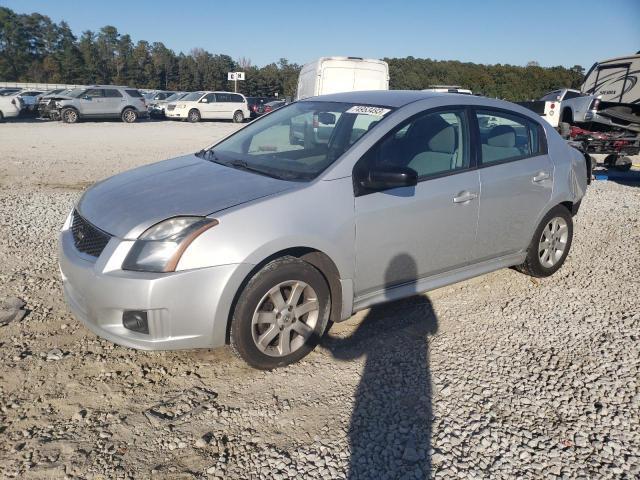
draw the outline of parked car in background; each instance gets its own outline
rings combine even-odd
[[[33,112],[37,110],[37,105],[39,98],[44,92],[40,90],[21,90],[18,94],[22,101],[24,106],[23,107],[26,112]]]
[[[563,265],[572,244],[573,219],[588,186],[585,159],[535,113],[507,102],[487,98],[413,91],[381,91],[334,94],[295,102],[257,120],[200,152],[136,169],[102,181],[87,190],[70,213],[59,235],[59,259],[65,297],[74,314],[97,334],[124,346],[151,350],[218,347],[229,341],[235,352],[254,368],[269,369],[299,361],[315,347],[330,323],[345,320],[355,312],[510,266],[534,277],[549,277]],[[308,124],[302,145],[290,143],[288,130],[293,122]],[[330,141],[318,142],[313,119],[323,119]]]
[[[146,117],[148,113],[146,104],[142,95],[138,90],[124,86],[106,86],[96,85],[94,86],[72,90],[67,97],[56,100],[56,107],[62,120],[66,123],[74,123],[81,119],[96,119],[119,118],[126,123],[132,123],[141,117]]]
[[[7,87],[5,88],[0,88],[0,96],[5,96],[20,92],[23,89],[19,88]]]
[[[176,93],[175,91],[154,91],[143,95],[147,104],[153,103],[157,101],[162,101],[166,99]]]
[[[256,118],[264,113],[264,105],[269,102],[275,100],[275,98],[267,97],[246,97],[248,106],[250,113],[250,118]]]
[[[68,88],[66,89],[54,89],[41,95],[38,99],[37,106],[38,116],[41,118],[46,118],[59,119],[58,113],[56,105],[56,101],[69,95],[75,88]]]
[[[422,91],[427,91],[443,93],[454,93],[472,95],[472,91],[470,89],[462,88],[461,86],[451,85],[453,86],[445,85],[433,85],[428,88]]]
[[[165,110],[167,105],[178,100],[185,97],[189,92],[174,92],[173,94],[167,97],[163,100],[157,100],[152,102],[148,107],[149,115],[153,118],[165,118]]]
[[[322,57],[317,60],[304,65],[300,71],[297,88],[296,100],[302,99],[314,96],[342,92],[374,90],[389,90],[389,68],[386,62],[374,59],[364,59],[360,57]]]
[[[546,94],[539,100],[545,102],[556,102],[559,104],[556,108],[555,115],[559,116],[559,121],[572,125],[588,123],[592,121],[597,111],[600,101],[597,96],[590,95],[586,95],[575,89],[562,88]]]
[[[4,90],[0,90],[0,122],[7,118],[14,118],[20,115],[23,109],[24,105],[21,98],[16,94],[15,90],[9,89]]]
[[[246,99],[243,94],[228,92],[222,92],[201,91],[190,93],[178,101],[168,104],[165,110],[165,115],[171,119],[176,119],[187,120],[191,122],[197,122],[203,119],[225,119],[232,120],[236,123],[241,123],[246,119],[250,117],[250,113]]]
[[[269,102],[268,102],[264,104],[263,109],[263,114],[269,113],[273,111],[286,105],[286,101],[282,100],[277,100]]]

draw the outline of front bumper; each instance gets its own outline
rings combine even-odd
[[[165,116],[168,118],[175,118],[186,119],[188,116],[188,110],[184,109],[175,109],[171,111],[165,109]]]
[[[77,251],[70,230],[65,229],[59,235],[59,260],[65,298],[73,314],[96,334],[113,342],[128,347],[149,350],[161,350],[217,347],[225,344],[229,315],[235,295],[243,280],[253,266],[248,264],[237,264],[174,272],[165,274],[125,271],[113,268],[114,260],[121,265],[120,258],[130,247],[130,243],[113,237],[97,260]],[[149,335],[126,329],[122,322],[122,313],[128,310],[147,310]]]

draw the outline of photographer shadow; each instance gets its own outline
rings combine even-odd
[[[427,336],[437,333],[437,319],[429,299],[425,296],[415,296],[372,307],[354,332],[347,339],[330,335],[326,337],[325,346],[337,360],[348,361],[361,357],[367,357],[355,397],[355,403],[348,432],[351,451],[348,479],[364,479],[431,478],[431,458],[432,391]],[[388,266],[385,275],[388,297],[392,279],[402,278],[404,283],[417,279],[417,268],[412,256],[404,254],[395,257]]]

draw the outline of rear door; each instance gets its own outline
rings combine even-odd
[[[477,240],[474,249],[474,257],[478,262],[514,253],[527,248],[540,217],[548,209],[552,191],[554,168],[548,155],[543,127],[531,119],[505,111],[489,109],[475,109],[475,117],[479,134],[480,160],[479,168],[481,191]]]
[[[124,106],[124,97],[122,93],[117,89],[104,89],[104,93],[103,106],[104,104],[103,112],[105,115],[114,116],[118,116]]]

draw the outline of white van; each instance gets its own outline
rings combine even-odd
[[[374,59],[365,59],[358,57],[322,57],[312,62],[304,65],[300,72],[296,96],[297,100],[319,95],[354,91],[375,90],[389,90],[389,68],[386,62]]]
[[[197,122],[203,119],[227,119],[232,120],[237,123],[241,123],[250,116],[246,98],[242,94],[230,92],[210,91],[200,91],[190,93],[175,102],[168,104],[165,110],[166,117],[170,119],[176,119],[187,120],[190,122]]]

